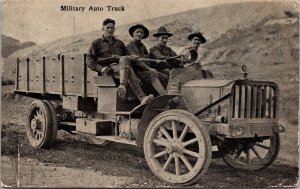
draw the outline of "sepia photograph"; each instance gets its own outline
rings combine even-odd
[[[298,187],[299,169],[298,119],[299,107],[299,0],[61,0],[1,0],[1,15],[1,153],[1,187],[26,188],[221,188],[267,188]]]

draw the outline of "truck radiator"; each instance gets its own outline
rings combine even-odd
[[[278,87],[274,85],[270,85],[254,83],[250,83],[246,84],[241,82],[242,83],[237,83],[233,86],[232,90],[231,105],[231,112],[232,118],[269,118],[273,119],[277,117],[278,101]]]

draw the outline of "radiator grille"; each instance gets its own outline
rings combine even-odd
[[[277,113],[278,93],[277,88],[273,86],[263,85],[236,84],[233,88],[232,95],[232,118],[277,118]]]

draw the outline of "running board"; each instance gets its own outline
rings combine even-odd
[[[130,140],[116,136],[97,136],[89,134],[76,131],[72,131],[73,134],[77,134],[89,136],[93,136],[93,137],[101,139],[115,142],[125,144],[134,145],[132,146],[137,146],[136,141],[134,140]]]

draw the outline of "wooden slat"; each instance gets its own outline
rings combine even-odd
[[[31,59],[27,58],[27,91],[30,91],[30,75],[29,64],[30,60]]]
[[[44,94],[46,91],[46,70],[44,69],[46,69],[45,65],[46,61],[46,59],[44,56],[43,58],[42,73],[42,80],[43,84],[42,85],[42,90]]]
[[[19,90],[19,66],[20,60],[18,57],[16,67],[16,90]]]
[[[248,106],[249,108],[248,103],[248,87],[249,86],[245,85],[245,97],[244,101],[245,99],[244,104],[244,118],[248,118],[248,111],[249,113]]]
[[[268,99],[268,118],[271,118],[272,114],[272,110],[271,112],[272,108],[272,88],[270,87],[268,87],[269,96]]]
[[[242,89],[243,85],[239,85],[239,91],[238,106],[238,118],[241,118],[242,104]]]
[[[252,86],[251,89],[251,105],[250,114],[250,118],[255,118],[256,114],[256,86]]]
[[[61,95],[62,97],[65,93],[65,77],[64,70],[65,72],[64,63],[64,54],[61,59],[61,72],[62,76],[60,77],[62,77],[61,82]]]
[[[85,52],[84,56],[84,60],[83,65],[84,63],[83,70],[83,80],[84,78],[83,83],[83,97],[86,97],[87,93],[87,66],[86,61],[87,55]]]
[[[256,108],[256,117],[259,118],[261,117],[261,113],[262,101],[262,93],[261,89],[262,90],[261,86],[258,86],[257,89],[257,93]]]
[[[273,118],[276,118],[277,114],[277,101],[278,97],[277,94],[278,94],[275,88],[273,88],[274,93],[274,97],[273,100],[274,98],[273,103]]]
[[[264,118],[266,117],[266,105],[267,101],[266,103],[267,99],[266,101],[267,95],[266,97],[267,93],[267,86],[263,86],[262,95],[262,112],[261,117]]]
[[[235,104],[236,90],[236,86],[234,86],[232,90],[233,90],[232,95],[232,99],[231,97],[232,101],[232,108],[231,113],[232,111],[232,118],[235,118]]]

